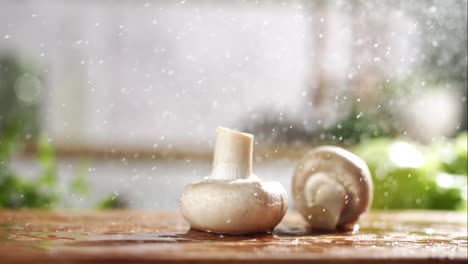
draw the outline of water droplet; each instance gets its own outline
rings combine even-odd
[[[425,231],[426,234],[431,235],[434,233],[434,229],[430,228],[426,228]]]
[[[358,232],[360,228],[359,224],[355,224],[353,227],[353,233]]]

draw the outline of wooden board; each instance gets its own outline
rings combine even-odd
[[[455,262],[466,263],[468,259],[466,213],[422,211],[398,212],[372,212],[355,226],[354,230],[335,233],[318,233],[310,231],[301,217],[295,213],[288,213],[282,223],[271,233],[246,236],[225,236],[196,231],[190,231],[188,226],[177,212],[143,212],[122,210],[97,212],[93,211],[66,211],[0,210],[0,263],[115,263],[143,263],[147,262],[184,263],[206,263],[215,262],[240,263],[304,263],[308,262],[327,263],[428,263]]]

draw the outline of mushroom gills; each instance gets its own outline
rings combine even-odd
[[[311,189],[318,190],[315,192],[305,192],[304,194],[307,206],[311,212],[307,217],[307,218],[314,228],[321,229],[326,229],[328,230],[333,229],[337,226],[341,213],[345,207],[346,191],[342,185],[334,180],[329,178],[325,173],[319,173],[314,177],[309,177],[306,182],[305,189]]]
[[[335,230],[339,227],[348,227],[359,219],[361,215],[367,211],[371,204],[373,187],[370,173],[368,167],[360,158],[348,151],[338,147],[330,146],[322,146],[311,150],[304,157],[296,168],[293,178],[292,185],[292,191],[295,199],[295,207],[311,225],[313,229]]]

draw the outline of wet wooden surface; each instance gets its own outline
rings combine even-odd
[[[183,263],[207,263],[214,262],[237,263],[372,263],[430,263],[453,262],[466,263],[468,258],[466,213],[440,212],[373,212],[356,225],[353,230],[334,233],[319,233],[310,231],[300,216],[295,213],[288,213],[282,223],[271,233],[246,236],[237,236],[219,235],[196,231],[191,231],[178,213],[165,212],[109,211],[100,212],[88,211],[64,211],[0,210],[0,263],[144,263],[148,262]]]

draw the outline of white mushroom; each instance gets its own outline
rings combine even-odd
[[[338,227],[347,227],[356,222],[363,213],[367,211],[371,203],[373,188],[371,176],[368,168],[364,161],[355,155],[339,147],[327,146],[323,146],[314,149],[308,152],[297,167],[293,179],[292,186],[292,190],[296,208],[311,225],[314,229],[334,230]]]
[[[252,173],[253,135],[238,132],[225,128],[218,128],[214,157],[212,174],[199,183],[190,184],[184,189],[180,201],[180,208],[184,217],[194,229],[217,233],[230,234],[244,234],[262,232],[271,230],[280,222],[287,210],[287,198],[286,191],[280,183],[261,180]]]

